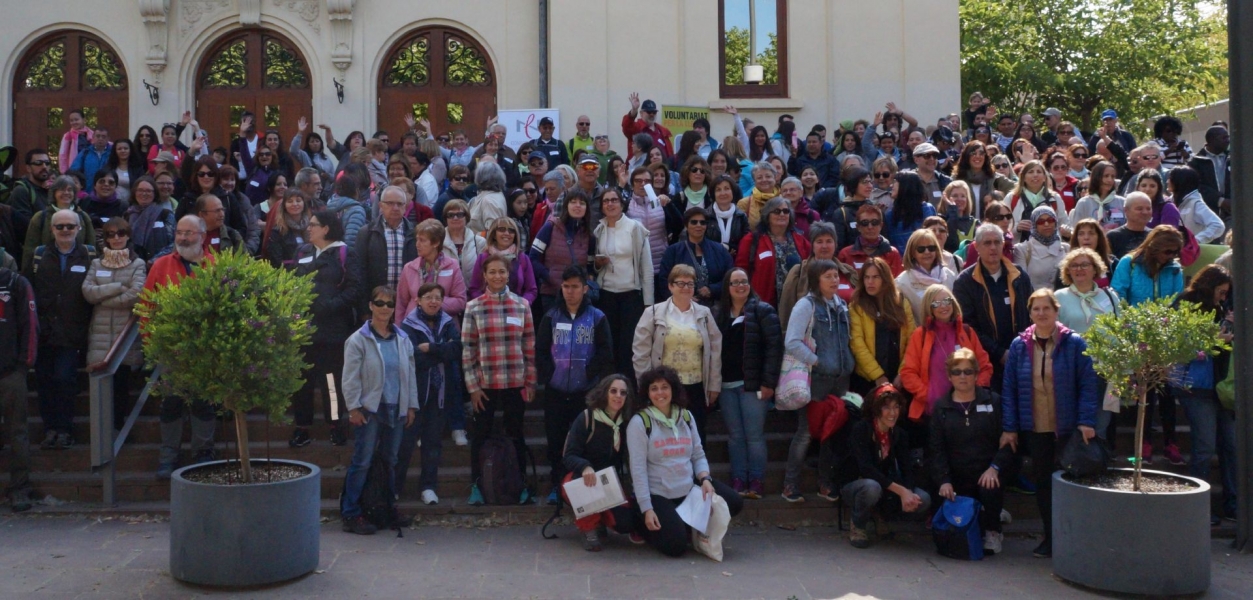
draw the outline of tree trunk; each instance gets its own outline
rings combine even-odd
[[[1134,491],[1140,491],[1141,475],[1143,456],[1143,441],[1147,400],[1147,390],[1142,390],[1137,403],[1137,417],[1134,446],[1135,457],[1134,468],[1134,478],[1133,487]]]
[[[241,471],[242,479],[244,484],[249,484],[253,482],[251,467],[248,436],[246,418],[246,413],[241,410],[234,410],[234,417],[238,452],[241,465]]]

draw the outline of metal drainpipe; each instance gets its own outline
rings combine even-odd
[[[1233,216],[1231,224],[1238,242],[1247,240],[1253,231],[1253,207],[1237,199],[1248,197],[1253,188],[1253,136],[1246,132],[1253,126],[1253,76],[1248,73],[1250,52],[1253,48],[1250,38],[1253,34],[1253,7],[1243,0],[1228,0],[1228,8],[1230,118],[1231,126],[1230,166],[1232,179]],[[1253,442],[1253,394],[1249,393],[1250,379],[1253,375],[1253,334],[1250,322],[1253,316],[1249,285],[1235,286],[1236,335],[1234,342],[1236,361],[1230,367],[1236,370],[1237,389],[1242,391],[1236,397],[1237,408],[1236,439],[1237,443],[1238,519],[1234,548],[1243,553],[1253,553]],[[1250,280],[1250,263],[1253,259],[1253,246],[1236,243],[1232,246],[1234,279],[1242,284]]]
[[[548,75],[549,55],[549,31],[548,0],[539,0],[539,100],[540,108],[549,108],[549,79]]]

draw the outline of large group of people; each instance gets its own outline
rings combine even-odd
[[[683,554],[689,535],[677,507],[694,487],[723,498],[732,515],[767,493],[765,419],[786,379],[803,371],[808,403],[853,413],[842,431],[830,432],[798,409],[780,494],[789,502],[804,502],[806,491],[850,508],[852,545],[867,548],[898,514],[920,519],[942,499],[978,497],[986,550],[1000,552],[1005,488],[1034,488],[1046,529],[1036,556],[1050,556],[1050,477],[1059,449],[1073,435],[1112,441],[1119,406],[1109,404],[1082,339],[1096,316],[1155,298],[1188,299],[1227,321],[1232,278],[1224,266],[1206,266],[1188,285],[1181,265],[1196,260],[1199,244],[1222,243],[1231,201],[1227,128],[1215,123],[1198,153],[1179,141],[1180,124],[1170,116],[1157,121],[1156,138],[1140,145],[1108,109],[1097,132],[1082,133],[1057,110],[1006,116],[976,93],[967,110],[926,127],[891,102],[873,118],[802,130],[790,115],[779,116],[774,133],[727,106],[735,131],[719,140],[703,118],[677,137],[659,123],[657,103],[632,94],[617,143],[580,115],[576,138],[555,140],[550,119],[539,122],[540,137],[510,149],[503,125],[490,120],[485,132],[440,132],[410,117],[397,146],[386,131],[335,138],[328,126],[313,132],[303,117],[290,144],[246,113],[231,147],[208,148],[189,112],[159,132],[142,126],[132,141],[89,129],[75,110],[53,174],[49,150],[26,149],[24,173],[0,208],[0,298],[4,301],[0,387],[14,455],[10,494],[13,510],[29,508],[24,370],[35,368],[45,451],[71,447],[75,369],[103,358],[145,289],[176,284],[216,253],[235,248],[312,279],[315,297],[305,386],[293,397],[292,448],[312,444],[316,388],[332,445],[354,445],[341,503],[345,531],[373,533],[362,513],[361,494],[375,452],[393,468],[392,491],[400,495],[419,446],[421,501],[437,505],[442,439],[470,447],[469,504],[536,501],[543,489],[504,499],[480,478],[497,411],[519,468],[529,463],[522,427],[527,404],[542,399],[550,481],[546,502],[561,504],[563,484],[611,467],[630,479],[627,505],[576,520],[587,550],[600,550],[610,528],[670,555]],[[1183,465],[1175,434],[1176,402],[1192,423],[1192,473],[1205,477],[1216,453],[1226,479],[1234,472],[1232,412],[1219,403],[1213,387],[1227,372],[1222,355],[1187,365],[1193,386],[1154,394],[1163,436],[1143,449]],[[214,419],[204,401],[162,400],[159,477],[168,478],[179,462],[183,418],[191,417],[193,463],[214,459]],[[726,423],[729,479],[713,480],[707,454],[708,424],[717,414]],[[128,413],[125,372],[144,367],[134,352],[117,379],[116,424]],[[801,490],[809,446],[818,445],[817,490]],[[1224,485],[1225,517],[1234,513],[1234,485]],[[1034,481],[1018,475],[1024,456],[1033,464]]]

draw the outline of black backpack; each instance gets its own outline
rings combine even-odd
[[[362,516],[380,530],[387,529],[395,529],[398,533],[398,537],[403,537],[391,487],[391,470],[381,452],[376,452],[367,473],[364,487],[360,499],[360,504],[362,511]]]
[[[498,505],[518,505],[523,490],[528,488],[524,473],[524,465],[519,465],[513,440],[505,436],[493,435],[485,440],[480,451],[481,478],[479,482],[480,490],[487,504]],[[525,454],[530,459],[533,476],[535,471],[534,460],[528,448]]]

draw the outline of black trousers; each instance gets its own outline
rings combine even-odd
[[[342,395],[343,345],[314,343],[305,350],[305,361],[312,364],[311,368],[307,369],[304,374],[305,383],[297,393],[293,402],[294,419],[296,427],[308,427],[312,425],[314,413],[313,392],[315,388],[321,390],[323,414],[328,424],[338,426],[336,420],[332,419],[329,390],[327,383],[327,374],[331,374],[334,381],[339,414],[341,423],[346,423],[347,409]]]
[[[688,526],[677,513],[677,507],[684,501],[685,497],[671,499],[656,495],[651,495],[653,510],[658,519],[661,528],[657,531],[652,531],[643,526],[642,534],[649,544],[667,556],[676,557],[684,554],[690,535]],[[728,486],[717,481],[713,481],[714,491],[727,503],[730,514],[733,518],[742,510],[744,500]]]
[[[1025,431],[1019,433],[1019,449],[1031,458],[1032,464],[1032,478],[1036,489],[1036,498],[1039,512],[1043,521],[1045,540],[1051,540],[1052,508],[1052,474],[1059,468],[1056,458],[1058,449],[1064,447],[1070,436],[1058,436],[1052,432],[1040,433]]]
[[[1000,515],[1004,506],[1004,488],[1005,482],[1001,480],[1001,485],[994,489],[986,489],[978,485],[978,479],[981,474],[961,474],[954,472],[950,475],[955,494],[977,499],[983,507],[980,517],[980,525],[983,531],[989,531],[1002,532],[1002,525],[1000,519]]]
[[[586,407],[586,392],[564,392],[549,388],[544,391],[544,420],[547,442],[547,457],[551,470],[551,483],[555,487],[560,485],[566,473],[563,458],[566,438],[574,421]]]
[[[702,447],[706,447],[706,443],[707,435],[706,430],[707,414],[708,408],[706,405],[707,400],[705,390],[703,383],[696,383],[683,385],[684,391],[687,401],[687,408],[692,414],[701,441]]]
[[[606,316],[610,328],[614,354],[615,372],[627,377],[631,382],[635,382],[636,378],[632,364],[632,345],[635,329],[645,309],[642,291],[633,291],[617,293],[602,290],[597,306]]]
[[[523,427],[525,406],[521,387],[497,390],[483,389],[487,397],[483,410],[473,413],[470,424],[470,457],[473,483],[478,483],[481,476],[480,454],[483,444],[492,432],[496,410],[503,410],[503,419],[504,435],[513,441],[517,455],[517,461],[525,481],[527,451],[523,434]]]

